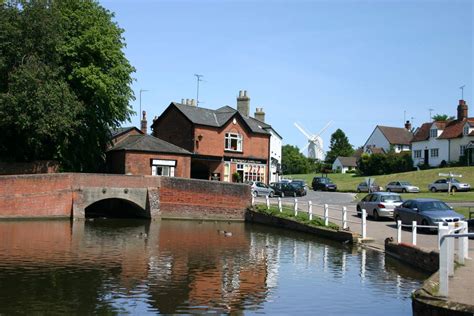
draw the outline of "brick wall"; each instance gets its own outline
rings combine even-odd
[[[142,152],[127,152],[125,155],[125,174],[142,175],[151,175],[152,170],[151,165],[151,159],[176,160],[175,176],[177,177],[190,178],[191,160],[190,156],[167,154],[144,153]]]
[[[178,110],[174,107],[170,107],[169,110],[164,112],[158,121],[154,122],[152,126],[153,131],[152,135],[168,142],[192,152],[194,151],[194,143],[193,126],[191,122]]]
[[[156,188],[159,197],[160,215],[164,218],[181,218],[243,220],[245,211],[250,202],[250,187],[247,185],[188,179],[147,176],[137,176],[102,174],[63,173],[59,174],[0,176],[0,218],[72,217],[74,203],[81,200],[80,196],[83,189],[87,187],[122,188]]]
[[[435,251],[430,251],[424,250],[411,244],[402,243],[398,244],[387,239],[385,242],[385,252],[390,255],[419,269],[421,269],[431,273],[436,272],[439,268],[439,253]]]

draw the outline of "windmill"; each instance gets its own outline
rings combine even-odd
[[[323,147],[323,141],[320,135],[333,123],[330,121],[316,134],[311,134],[306,131],[300,124],[294,123],[295,127],[307,138],[308,142],[301,150],[302,154],[308,148],[308,158],[311,158],[321,160],[325,160],[325,153]]]

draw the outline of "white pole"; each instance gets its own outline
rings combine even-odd
[[[439,295],[446,297],[448,296],[448,284],[449,280],[448,273],[448,243],[447,238],[441,238],[440,243],[439,266]],[[442,226],[441,225],[440,230],[441,235],[444,235],[448,233],[448,227]]]
[[[296,217],[298,215],[298,211],[297,206],[298,208],[298,202],[296,198],[294,198],[294,216]]]
[[[458,250],[459,254],[458,257],[458,261],[460,264],[464,264],[465,260],[465,259],[467,256],[465,250],[466,252],[465,244],[467,240],[467,237],[462,237],[458,238]],[[461,227],[460,234],[467,233],[465,230],[467,222],[463,221],[461,223],[460,221]]]
[[[443,234],[444,231],[442,229],[443,226],[443,222],[439,222],[438,225],[438,249],[440,249],[441,245],[441,238]]]
[[[397,222],[397,243],[399,244],[401,243],[402,229],[402,222],[403,221],[399,220]]]
[[[412,244],[415,245],[416,245],[417,241],[417,223],[416,221],[412,221]]]
[[[308,206],[309,220],[311,221],[313,218],[312,203],[312,201],[308,201]]]
[[[362,209],[362,237],[364,240],[367,236],[366,229],[367,229],[367,225],[366,220],[367,214],[365,209]]]
[[[282,204],[281,197],[278,197],[278,207],[280,212],[282,212]]]
[[[449,276],[453,276],[454,274],[454,238],[448,238],[447,242],[448,244],[448,274]],[[454,229],[454,223],[450,222],[451,223],[448,223],[449,230],[449,234],[452,234]]]
[[[463,247],[464,245],[464,249],[463,251],[465,260],[466,259],[470,259],[469,254],[469,241],[468,237],[462,237],[464,240]],[[463,221],[463,224],[464,228],[462,231],[462,233],[466,234],[469,233],[468,224],[468,222],[467,221]]]
[[[324,218],[325,226],[328,226],[329,219],[328,216],[328,205],[326,204],[324,204]]]
[[[266,200],[266,203],[267,209],[270,209],[270,205],[269,196],[267,196],[269,195],[265,196]]]
[[[344,206],[342,209],[342,221],[344,231],[346,228],[347,230],[347,208]]]
[[[255,198],[252,194],[251,205],[254,206],[255,206]]]

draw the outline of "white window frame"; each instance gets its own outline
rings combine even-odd
[[[466,145],[460,145],[460,156],[464,156],[465,154]]]
[[[467,124],[465,127],[464,125],[463,133],[465,136],[469,135],[469,127]]]
[[[153,159],[152,162],[152,175],[155,176],[162,176],[173,177],[175,176],[176,160],[171,160]]]
[[[430,151],[430,156],[433,157],[439,157],[439,148],[431,148]]]
[[[423,151],[419,150],[414,150],[414,158],[421,158],[421,152]]]
[[[438,130],[436,129],[430,129],[430,137],[438,137]]]
[[[224,147],[226,151],[242,152],[243,150],[243,138],[241,134],[232,132],[229,132],[225,133],[225,147]]]

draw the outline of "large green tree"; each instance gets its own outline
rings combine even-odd
[[[326,162],[331,164],[335,161],[338,156],[348,157],[352,155],[354,152],[353,146],[350,144],[348,139],[344,132],[340,129],[337,129],[331,136],[329,150],[326,155]]]
[[[282,169],[284,174],[305,174],[311,171],[311,167],[312,165],[310,161],[304,156],[296,146],[288,145],[284,145],[282,148]]]
[[[30,161],[42,159],[52,159],[60,161],[64,169],[79,171],[98,171],[104,160],[104,152],[109,140],[109,130],[130,119],[132,111],[128,103],[135,98],[131,89],[133,68],[122,51],[125,45],[122,35],[123,31],[113,20],[113,14],[92,0],[73,1],[45,0],[12,0],[0,2],[0,130],[0,161]]]
[[[445,121],[452,120],[456,117],[452,116],[448,116],[447,114],[434,114],[436,115],[432,116],[432,120],[435,121]]]

